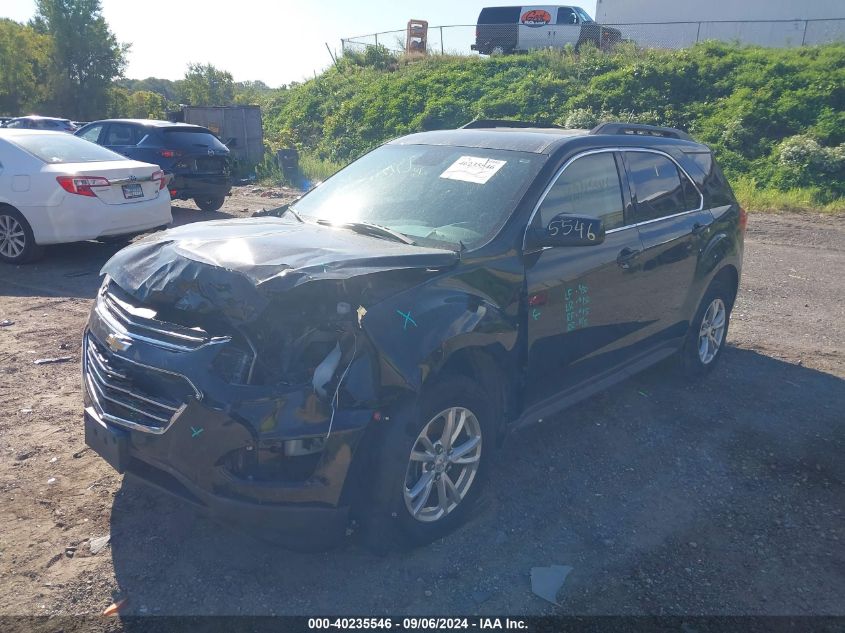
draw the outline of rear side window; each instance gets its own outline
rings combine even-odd
[[[482,9],[478,19],[478,24],[518,24],[520,17],[521,7],[491,7]]]
[[[662,155],[643,152],[624,152],[623,155],[629,174],[630,181],[637,203],[634,214],[634,222],[642,222],[667,216],[698,208],[700,202],[696,200],[691,208],[687,205],[685,189],[695,191],[688,179],[678,169],[674,162]],[[682,175],[687,184],[682,183]]]
[[[119,161],[126,160],[124,156],[78,137],[66,133],[44,134],[33,133],[25,135],[8,137],[7,140],[47,163],[55,164],[62,163],[92,162],[105,161]]]
[[[114,146],[128,146],[136,144],[136,135],[134,126],[126,124],[114,124],[109,125],[104,144]]]
[[[194,148],[198,149],[207,148],[224,151],[227,149],[210,131],[202,128],[194,129],[195,128],[175,127],[173,128],[165,128],[161,130],[164,139],[168,146],[191,149]]]
[[[567,167],[552,187],[541,204],[539,212],[542,226],[546,226],[557,214],[567,214],[591,217],[603,220],[606,230],[621,227],[624,223],[624,210],[621,186],[615,160],[611,151],[579,157]]]

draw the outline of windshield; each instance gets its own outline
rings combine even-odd
[[[592,23],[593,21],[591,17],[584,10],[579,7],[575,7],[575,9],[583,22],[588,23]]]
[[[115,161],[122,161],[127,160],[124,156],[76,136],[58,132],[53,134],[37,133],[5,137],[11,142],[44,161],[52,164]]]
[[[475,248],[489,241],[505,222],[546,159],[543,155],[511,151],[445,146],[410,145],[385,145],[364,156],[306,195],[294,205],[294,211],[306,220],[319,220],[338,224],[362,222],[383,226],[407,236],[420,245]]]

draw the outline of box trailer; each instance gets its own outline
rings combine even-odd
[[[668,48],[682,48],[704,40],[736,41],[745,44],[780,47],[821,44],[845,40],[845,2],[841,0],[724,0],[711,0],[705,3],[698,0],[596,0],[596,20],[602,24],[612,25],[622,31],[623,38],[632,40],[641,45]]]
[[[251,105],[241,106],[193,106],[183,105],[179,111],[170,114],[168,118],[172,121],[199,125],[210,129],[230,150],[234,158],[243,166],[254,166],[263,160],[264,151],[262,118],[260,107]]]

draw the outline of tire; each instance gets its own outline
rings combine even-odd
[[[369,496],[369,507],[363,509],[362,521],[365,543],[379,553],[430,543],[454,530],[466,519],[481,491],[494,448],[498,413],[492,405],[494,399],[486,396],[476,383],[464,376],[451,376],[428,388],[417,404],[404,414],[395,415],[378,444],[378,455],[373,455],[375,484]],[[443,433],[451,412],[453,423],[459,429],[452,448],[467,451],[453,459],[461,459],[462,463],[453,463],[447,456]],[[421,439],[424,432],[430,440],[428,448]],[[438,501],[446,498],[444,509]],[[452,495],[446,482],[452,482]],[[417,461],[424,453],[426,461]],[[412,460],[412,450],[419,455]],[[414,490],[423,490],[414,496]]]
[[[12,264],[21,264],[33,262],[43,255],[43,248],[36,244],[32,230],[29,224],[22,214],[12,207],[0,204],[0,261]]]
[[[223,205],[225,201],[225,196],[216,197],[194,198],[193,200],[200,210],[208,212],[213,212],[219,210]]]
[[[725,348],[732,306],[735,293],[723,282],[714,280],[707,290],[691,323],[683,346],[680,352],[680,357],[683,373],[689,379],[699,379],[714,369]],[[711,336],[703,335],[706,327]]]
[[[489,55],[492,56],[503,56],[512,54],[515,50],[511,47],[507,47],[502,45],[498,45],[491,48]]]

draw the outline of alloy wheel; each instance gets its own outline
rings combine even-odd
[[[10,215],[0,215],[0,253],[5,257],[12,259],[19,257],[24,251],[26,247],[26,234],[22,225],[16,218]]]
[[[699,358],[705,366],[714,360],[719,350],[723,341],[727,314],[724,302],[720,298],[716,298],[711,302],[706,311],[703,318],[699,333],[699,343],[698,348]]]
[[[405,478],[404,495],[406,507],[414,518],[422,522],[434,522],[455,510],[466,497],[476,477],[481,459],[482,439],[481,426],[475,414],[463,407],[452,407],[439,413],[429,420],[420,433],[412,448]]]

